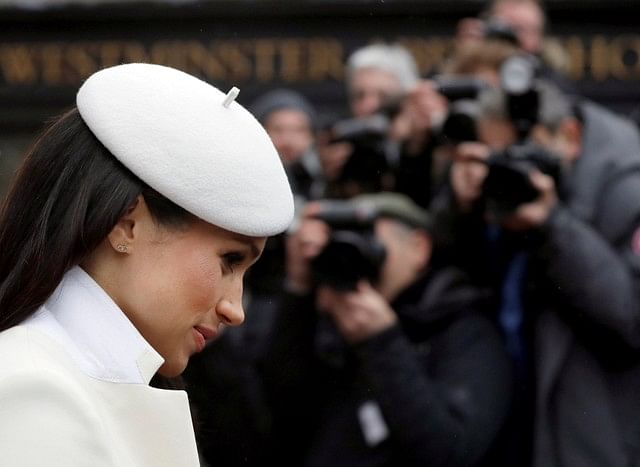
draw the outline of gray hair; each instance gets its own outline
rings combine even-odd
[[[397,44],[385,44],[379,43],[362,47],[351,54],[347,61],[346,67],[347,75],[347,79],[350,80],[354,73],[359,70],[368,68],[377,69],[388,72],[396,76],[401,85],[402,89],[406,92],[413,88],[419,79],[419,74],[416,62],[413,56],[408,49],[401,45]]]

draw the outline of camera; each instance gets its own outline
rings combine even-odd
[[[481,91],[488,88],[488,84],[484,81],[476,77],[470,76],[457,76],[435,75],[433,79],[436,91],[445,97],[450,103],[464,99],[474,99],[479,95]]]
[[[316,283],[327,285],[337,290],[344,291],[355,290],[357,284],[360,280],[365,279],[373,283],[378,280],[380,269],[386,257],[386,251],[384,247],[376,238],[374,232],[374,225],[378,214],[374,207],[361,203],[354,203],[347,200],[325,200],[320,203],[320,210],[314,217],[323,221],[330,226],[332,230],[328,243],[318,255],[311,261],[311,270]]]
[[[539,101],[538,87],[539,63],[534,56],[527,54],[516,54],[505,61],[500,70],[500,91],[488,89],[488,94],[480,94],[484,89],[478,89],[478,99],[462,99],[451,104],[449,114],[442,128],[441,135],[448,142],[478,141],[476,122],[481,112],[482,103],[486,97],[502,95],[504,108],[506,114],[516,130],[516,143],[505,149],[491,154],[486,162],[489,170],[483,185],[483,194],[488,210],[499,217],[509,214],[522,204],[536,200],[539,191],[530,183],[530,175],[534,168],[554,178],[556,186],[560,186],[561,168],[560,158],[530,141],[529,136],[531,129],[538,123]]]
[[[489,171],[483,186],[483,193],[489,210],[498,216],[510,213],[522,204],[533,201],[538,195],[538,191],[532,185],[529,177],[532,170],[536,169],[552,177],[557,187],[561,184],[561,161],[560,157],[531,142],[529,138],[530,131],[538,121],[539,103],[539,94],[536,86],[539,67],[536,57],[526,54],[518,54],[505,61],[500,71],[501,88],[504,94],[506,111],[517,133],[517,142],[505,150],[491,154],[488,160]]]
[[[478,137],[476,127],[476,121],[478,113],[478,104],[476,99],[480,93],[489,87],[484,81],[474,77],[446,77],[440,76],[435,79],[438,92],[444,96],[450,103],[447,115],[436,136],[444,143],[458,143],[466,141],[475,141]]]
[[[346,142],[351,144],[351,151],[337,179],[332,182],[333,189],[332,194],[339,197],[347,197],[360,192],[373,192],[382,190],[385,185],[385,175],[391,172],[391,166],[387,158],[387,135],[390,123],[390,117],[385,113],[381,111],[368,117],[343,119],[333,123],[328,129],[328,143]]]
[[[489,171],[483,183],[482,190],[487,209],[499,217],[510,214],[520,205],[535,200],[539,194],[537,189],[532,185],[529,177],[531,172],[536,169],[543,173],[552,177],[558,186],[560,182],[561,168],[560,158],[537,145],[529,142],[522,144],[514,144],[503,151],[491,153],[487,161]]]
[[[491,18],[484,22],[484,28],[483,35],[485,39],[503,41],[517,47],[521,47],[520,41],[515,30],[510,24],[495,18]]]
[[[438,135],[440,139],[443,143],[451,143],[456,144],[469,141],[478,141],[478,134],[476,124],[479,112],[479,106],[477,100],[467,99],[462,99],[451,103],[447,116],[442,126]]]
[[[526,139],[532,126],[537,122],[539,100],[535,85],[539,72],[540,66],[537,58],[529,54],[516,54],[505,61],[499,71],[500,87],[505,97],[505,110],[516,129],[519,142]],[[476,141],[478,137],[476,123],[479,113],[479,103],[477,99],[483,92],[490,89],[484,82],[475,78],[450,78],[443,81],[441,93],[451,101],[449,112],[440,131],[440,138],[445,142],[459,143],[466,141]]]
[[[519,141],[525,140],[528,136],[531,129],[538,121],[539,103],[539,96],[536,84],[540,74],[540,65],[537,58],[529,54],[516,54],[504,62],[500,69],[500,85],[505,95],[506,101],[506,110],[509,117],[516,129]]]

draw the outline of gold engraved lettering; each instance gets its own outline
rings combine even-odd
[[[596,81],[603,81],[609,76],[609,58],[608,41],[603,35],[596,35],[591,42],[590,61],[590,69],[592,78]]]
[[[444,37],[433,37],[428,39],[403,37],[399,38],[398,42],[406,47],[410,50],[414,57],[420,73],[423,76],[431,72],[443,63],[449,52],[451,47],[451,39]]]
[[[32,48],[25,45],[11,44],[13,45],[6,45],[0,48],[0,69],[5,81],[11,85],[28,85],[37,84],[39,77],[37,67],[37,61]]]
[[[124,48],[124,44],[122,42],[112,41],[108,41],[104,42],[97,43],[97,60],[101,67],[107,67],[114,66],[121,63]]]
[[[569,58],[568,75],[571,79],[578,80],[584,78],[586,67],[586,58],[585,45],[582,39],[576,36],[572,36],[565,40],[563,44]]]
[[[281,42],[279,49],[281,61],[280,75],[283,80],[289,82],[293,82],[302,81],[304,74],[303,48],[300,40],[293,39],[289,39]]]
[[[276,53],[276,47],[274,41],[269,39],[259,39],[255,41],[255,75],[258,82],[268,82],[273,80],[275,73],[275,65],[274,65]]]
[[[169,66],[186,71],[184,68],[184,58],[180,51],[180,43],[169,41],[161,41],[152,44],[149,54],[152,63],[162,65]]]
[[[91,54],[91,51],[96,49],[93,46],[85,43],[76,43],[68,46],[65,51],[65,62],[69,71],[69,84],[83,80],[94,72],[98,70],[98,67],[94,58]]]
[[[144,45],[142,43],[134,42],[126,42],[123,43],[121,55],[122,55],[122,61],[125,63],[134,63],[138,62],[145,63],[150,63],[150,56]]]
[[[308,53],[308,79],[311,81],[322,81],[328,79],[342,80],[344,73],[344,51],[341,43],[337,40],[316,39],[309,42]]]
[[[63,56],[61,44],[57,44],[46,44],[41,47],[42,79],[48,86],[60,86],[63,82],[63,77],[62,62]]]
[[[188,43],[184,50],[185,58],[185,65],[186,69],[191,70],[196,74],[201,75],[211,80],[220,80],[225,78],[225,70],[219,59],[214,55],[210,49],[200,42],[193,41]]]
[[[252,64],[250,60],[243,52],[237,43],[227,41],[217,44],[214,48],[222,63],[224,63],[225,67],[228,71],[228,75],[226,79],[237,82],[239,81],[250,80],[252,73]]]
[[[637,36],[631,36],[628,35],[616,37],[611,41],[609,54],[610,60],[610,67],[611,77],[622,80],[637,79],[640,75],[640,38]],[[633,54],[633,62],[624,61],[632,54]]]

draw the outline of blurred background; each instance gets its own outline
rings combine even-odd
[[[146,2],[109,0],[0,0],[0,195],[4,190],[16,164],[37,132],[49,119],[73,104],[76,90],[85,78],[99,69],[119,63],[143,61],[169,65],[199,76],[223,89],[236,85],[242,90],[238,100],[245,105],[265,91],[284,86],[302,92],[315,106],[321,115],[337,116],[347,112],[343,71],[345,59],[355,49],[376,40],[398,41],[413,51],[421,72],[425,76],[447,56],[459,19],[477,15],[486,4],[479,0],[279,0],[171,0]],[[576,84],[578,92],[616,111],[636,118],[640,101],[640,40],[636,20],[640,11],[640,2],[629,0],[548,0],[545,4],[548,17],[548,55]]]

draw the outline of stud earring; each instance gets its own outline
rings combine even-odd
[[[127,245],[123,244],[118,244],[116,247],[117,252],[126,253],[128,249]]]

